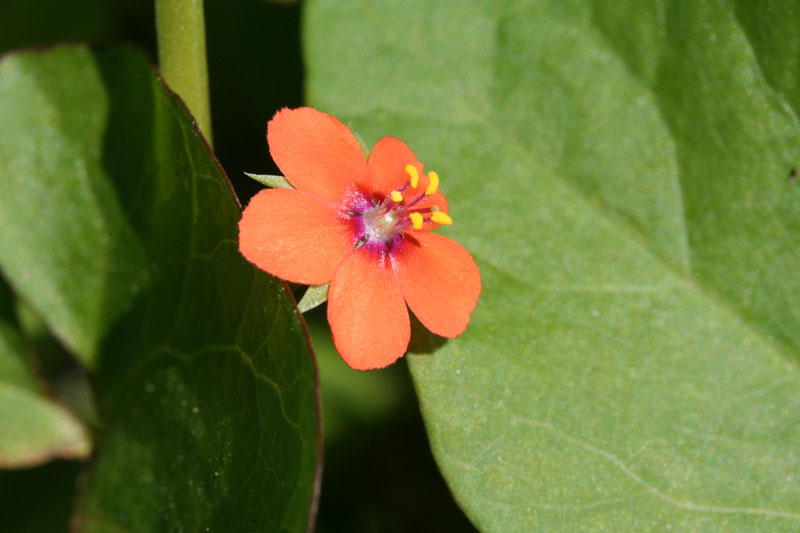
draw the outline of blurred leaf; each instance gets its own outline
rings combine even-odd
[[[26,302],[16,298],[14,309],[19,326],[19,330],[29,354],[33,356],[33,362],[39,380],[47,384],[48,393],[59,403],[64,406],[86,424],[97,427],[99,421],[92,388],[87,371],[75,357],[54,336],[45,323]]]
[[[12,229],[0,231],[23,258],[8,253],[1,262],[16,290],[39,284],[62,295],[63,317],[80,322],[86,346],[96,345],[93,376],[103,426],[75,524],[81,530],[305,530],[313,513],[319,443],[314,364],[303,326],[283,285],[245,262],[238,252],[236,226],[240,214],[226,179],[180,102],[164,88],[140,54],[125,49],[94,53],[83,47],[59,47],[45,53],[26,53],[9,56],[0,65],[0,143],[3,166],[27,173],[4,192],[4,219],[12,220]],[[61,316],[39,308],[46,322],[57,329]],[[72,324],[62,330],[64,338],[73,338]],[[12,275],[30,266],[31,276]],[[96,275],[105,275],[103,283],[86,279]],[[50,282],[47,277],[63,279],[63,287]],[[93,306],[74,305],[79,298]],[[15,219],[28,216],[28,226]],[[45,232],[42,218],[52,224]]]
[[[800,358],[800,191],[789,172],[800,163],[796,45],[800,37],[797,2],[561,2],[384,2],[316,0],[306,7],[306,44],[310,102],[348,121],[372,143],[384,134],[402,137],[441,178],[455,224],[442,231],[470,248],[481,267],[485,289],[467,332],[432,354],[409,357],[435,457],[457,499],[477,526],[492,531],[605,529],[786,530],[800,526]]]
[[[74,458],[86,458],[91,450],[91,443],[84,427],[72,414],[47,397],[38,382],[29,363],[13,312],[11,295],[4,283],[0,279],[0,467],[11,468],[35,466],[57,457]]]
[[[15,305],[14,297],[4,280],[0,277],[0,377],[5,382],[10,383],[27,390],[35,392],[39,390],[39,385],[26,355],[18,320],[14,309]]]
[[[97,92],[97,85],[75,83],[68,94],[56,86],[57,81],[48,79],[45,63],[37,62],[23,68],[9,58],[0,78],[0,121],[4,126],[0,141],[0,166],[3,172],[0,208],[0,265],[15,291],[31,304],[59,337],[87,365],[93,365],[99,343],[110,327],[148,282],[146,251],[126,215],[109,178],[109,170],[96,151],[102,149],[110,104],[107,95]],[[61,110],[92,99],[98,111],[94,113],[79,112],[66,118]],[[90,65],[76,66],[72,76],[98,80]],[[25,129],[29,123],[37,126],[35,134]]]
[[[36,466],[57,457],[68,458],[86,458],[91,450],[91,443],[83,426],[67,411],[44,396],[43,392],[27,390],[0,377],[0,467],[19,467]]]

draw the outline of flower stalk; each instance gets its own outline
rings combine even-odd
[[[212,144],[211,116],[210,109],[206,49],[203,0],[155,0],[156,25],[160,71],[166,83],[183,99],[210,145]]]

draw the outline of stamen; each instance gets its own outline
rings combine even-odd
[[[392,201],[396,203],[401,203],[403,200],[403,196],[401,192],[396,190],[395,190],[390,193]]]
[[[445,225],[452,225],[452,219],[448,215],[441,211],[436,211],[432,213],[431,220],[433,222]]]
[[[410,183],[412,188],[417,188],[419,180],[419,175],[417,169],[414,165],[405,165],[405,171],[409,174],[410,178]]]
[[[417,204],[426,197],[422,194],[418,194],[420,195],[412,196],[411,198],[405,206],[407,208],[413,207],[413,206]]]
[[[421,214],[417,212],[413,212],[408,215],[413,225],[414,229],[418,230],[422,228],[423,222],[423,218]]]
[[[428,187],[426,188],[425,195],[429,195],[433,194],[437,191],[439,183],[439,178],[437,173],[433,171],[428,173],[429,183]]]

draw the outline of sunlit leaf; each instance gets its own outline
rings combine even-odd
[[[477,526],[490,531],[671,529],[676,530],[792,530],[800,526],[800,358],[800,191],[792,169],[800,164],[796,46],[800,36],[797,2],[634,1],[384,2],[317,0],[306,5],[306,42],[310,103],[344,118],[372,144],[383,134],[405,139],[430,169],[438,170],[455,224],[442,231],[470,248],[482,270],[484,290],[468,331],[433,353],[409,357],[434,453],[454,495]]]
[[[262,184],[270,188],[293,188],[292,186],[285,177],[277,175],[262,175],[245,172],[245,175]]]

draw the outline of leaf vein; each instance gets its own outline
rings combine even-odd
[[[735,507],[700,504],[675,498],[649,483],[615,455],[577,438],[550,424],[510,412],[511,417],[520,423],[547,431],[558,438],[604,459],[624,473],[637,484],[641,486],[648,492],[660,499],[674,506],[687,511],[708,513],[756,515],[785,518],[800,520],[800,513],[766,508],[744,507]]]

